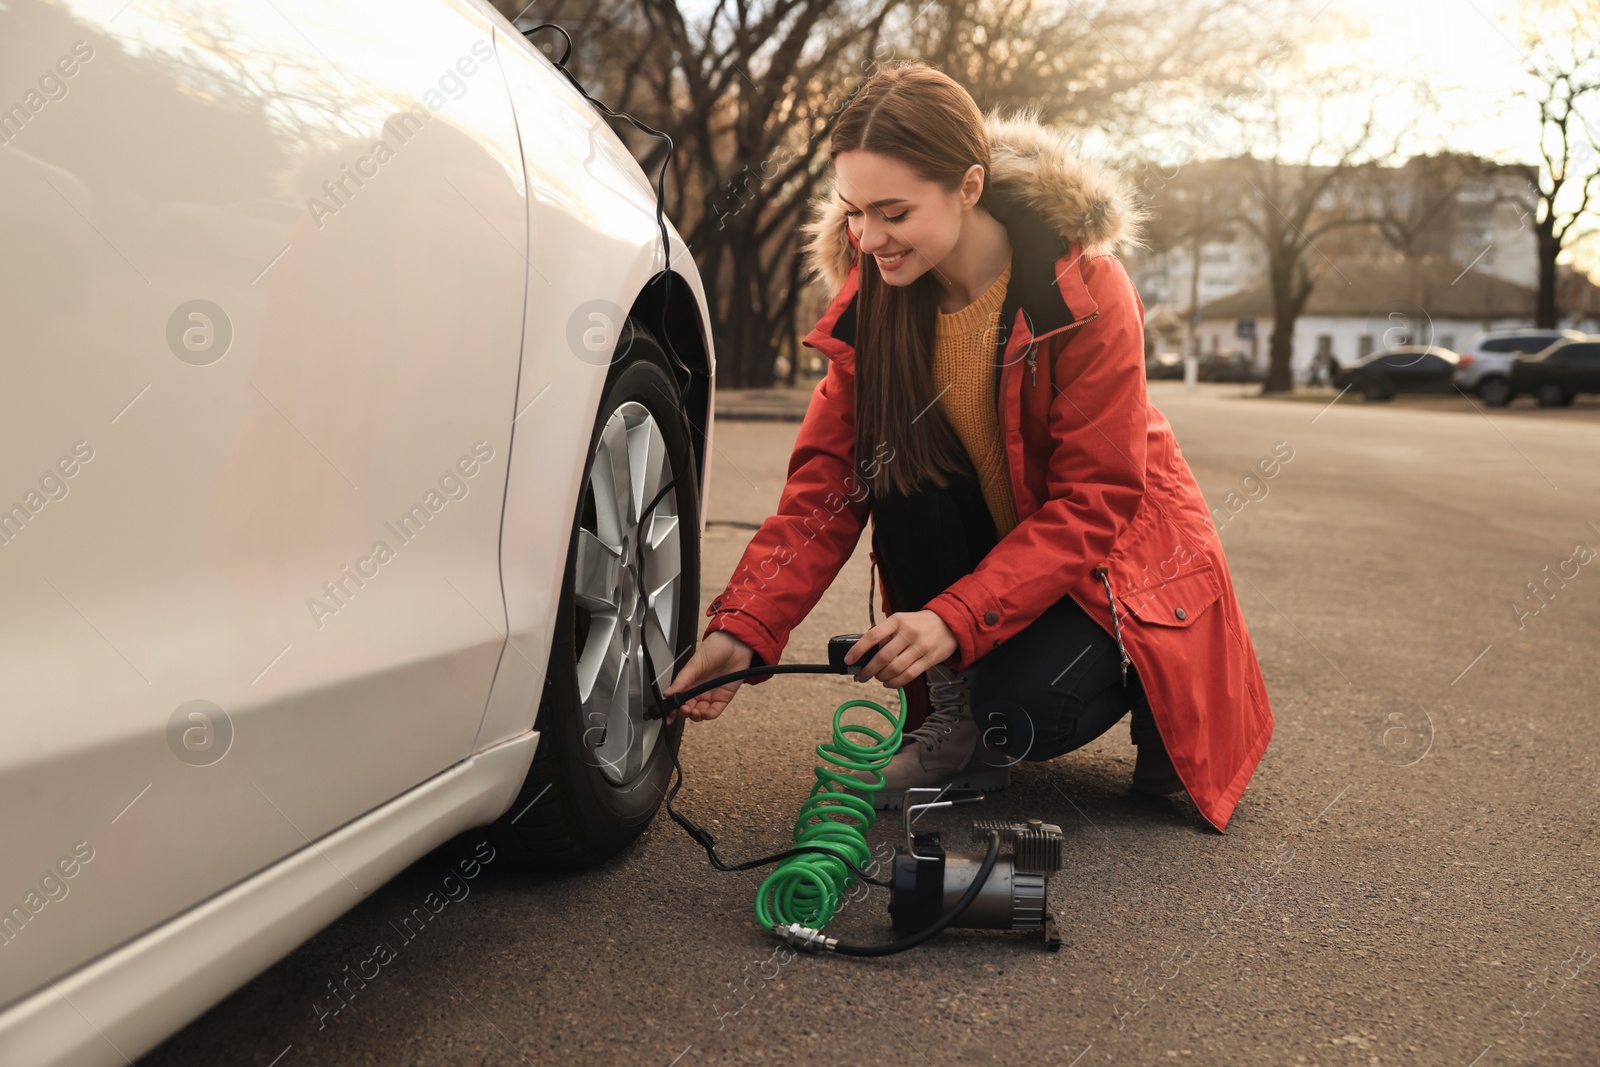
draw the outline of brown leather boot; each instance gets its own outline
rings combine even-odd
[[[906,742],[883,770],[883,787],[871,797],[875,810],[898,810],[903,806],[905,791],[913,787],[947,787],[959,790],[999,791],[1009,784],[1009,762],[1003,753],[989,745],[974,718],[971,704],[970,685],[976,668],[956,672],[941,664],[927,668],[930,711],[922,726],[905,735]],[[872,772],[851,772],[865,783],[873,780]]]
[[[1152,713],[1142,702],[1133,709],[1130,721],[1130,738],[1137,747],[1137,755],[1132,781],[1133,790],[1147,795],[1164,796],[1179,792],[1185,788],[1172,763],[1161,738]]]

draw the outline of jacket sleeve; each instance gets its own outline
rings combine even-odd
[[[792,628],[811,611],[853,552],[870,511],[868,484],[854,471],[854,379],[830,357],[826,375],[813,392],[793,449],[777,512],[766,519],[751,540],[724,591],[711,601],[706,613],[711,619],[704,635],[723,629],[755,651],[754,667],[778,664]],[[757,684],[773,676],[767,675],[746,679]]]
[[[1048,411],[1053,447],[1046,470],[1047,501],[996,544],[971,574],[963,576],[927,604],[951,629],[959,642],[953,668],[962,669],[1031,623],[1108,556],[1115,541],[1137,512],[1145,495],[1148,406],[1143,361],[1142,315],[1135,290],[1116,256],[1081,257],[1078,267],[1099,313],[1087,322],[1062,334],[1050,355],[1054,393]]]

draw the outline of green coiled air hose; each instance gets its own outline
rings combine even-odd
[[[819,929],[832,919],[857,870],[865,870],[872,854],[864,836],[877,818],[871,797],[884,785],[882,770],[892,759],[902,740],[903,717],[872,700],[855,699],[841,703],[834,713],[832,739],[815,747],[818,756],[826,762],[814,768],[817,780],[800,811],[793,830],[795,844],[809,851],[784,859],[759,886],[755,898],[755,914],[765,930],[792,923]],[[844,713],[855,707],[867,708],[886,719],[891,728],[887,735],[865,724],[842,722]],[[865,782],[848,771],[871,771],[877,781]],[[906,691],[898,689],[900,709],[906,708]],[[850,734],[872,739],[869,744],[851,740]]]
[[[920,945],[952,923],[973,903],[999,860],[1000,833],[990,830],[988,852],[963,896],[930,926],[909,936],[884,945],[853,945],[822,936],[820,929],[833,918],[853,878],[892,889],[892,884],[873,877],[866,864],[872,858],[864,836],[877,817],[871,799],[884,785],[883,769],[891,762],[902,741],[903,718],[873,700],[857,699],[840,704],[834,714],[832,739],[815,749],[826,764],[815,766],[816,781],[793,826],[794,847],[777,854],[732,865],[717,856],[714,836],[675,809],[672,803],[684,779],[676,747],[667,745],[677,776],[663,798],[670,817],[703,846],[714,868],[733,873],[777,862],[778,866],[758,887],[754,910],[764,929],[795,945],[853,956],[885,956]],[[704,682],[664,700],[658,695],[646,718],[658,718],[692,697],[734,679],[769,673],[848,673],[836,662],[826,665],[782,665],[747,669]],[[869,708],[890,724],[886,735],[865,724],[842,722],[844,713],[855,707]],[[856,778],[850,771],[872,772],[875,782]],[[908,702],[902,686],[897,691],[902,711]],[[851,740],[850,734],[871,739],[869,744]],[[853,640],[860,635],[845,635],[834,642]]]

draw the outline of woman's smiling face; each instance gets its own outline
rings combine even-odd
[[[863,253],[875,257],[882,278],[891,285],[906,286],[939,263],[953,249],[961,235],[964,215],[977,200],[982,190],[983,167],[975,163],[968,171],[963,186],[948,194],[936,183],[919,178],[903,161],[865,150],[853,150],[840,153],[834,160],[839,200],[844,204],[848,224]]]

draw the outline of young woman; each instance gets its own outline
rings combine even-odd
[[[1028,114],[985,118],[960,84],[924,64],[886,68],[871,78],[839,116],[830,143],[836,185],[809,225],[809,257],[836,297],[804,342],[829,358],[797,437],[778,508],[753,537],[726,590],[711,601],[704,640],[665,692],[747,666],[778,664],[791,630],[814,606],[850,555],[869,516],[886,613],[850,652],[858,677],[896,688],[926,674],[929,711],[885,770],[878,806],[898,807],[908,786],[1001,789],[1017,760],[1048,760],[1094,740],[1131,711],[1135,790],[1160,795],[1186,790],[1204,819],[1222,831],[1268,743],[1273,724],[1267,694],[1210,514],[1165,418],[1148,402],[1144,375],[1143,306],[1114,250],[1137,241],[1142,220],[1121,180],[1075,156],[1069,138]],[[719,717],[742,683],[732,683],[689,701],[681,712],[696,721]]]

